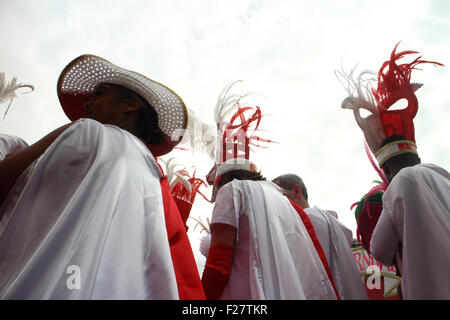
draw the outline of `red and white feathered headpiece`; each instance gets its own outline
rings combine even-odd
[[[250,154],[251,146],[266,147],[259,143],[269,143],[273,141],[255,135],[259,128],[262,117],[261,109],[257,106],[254,107],[241,105],[243,99],[249,96],[249,94],[240,95],[230,94],[230,90],[233,86],[242,81],[235,81],[227,86],[220,97],[215,110],[215,121],[217,125],[217,136],[214,180],[209,177],[209,182],[215,185],[219,182],[221,176],[228,172],[236,170],[243,170],[251,172],[255,172],[257,169],[256,165],[249,160]]]
[[[200,190],[201,185],[206,186],[206,183],[202,179],[195,177],[196,171],[191,175],[186,168],[175,170],[175,169],[179,164],[175,162],[174,158],[171,158],[166,161],[160,158],[161,161],[165,163],[166,167],[166,174],[172,194],[185,226],[188,230],[186,223],[193,205],[196,195],[200,194],[206,201],[210,202],[204,194]]]
[[[370,71],[364,71],[354,80],[353,75],[355,68],[348,74],[344,72],[336,72],[341,77],[348,83],[344,84],[349,95],[342,103],[342,108],[353,109],[356,121],[363,132],[370,149],[375,156],[380,166],[389,159],[397,155],[408,152],[417,153],[417,148],[415,142],[413,121],[418,109],[418,102],[415,92],[423,84],[411,83],[411,74],[418,64],[429,63],[440,66],[444,66],[437,62],[421,60],[420,56],[409,63],[397,64],[399,60],[410,54],[419,54],[415,51],[404,51],[397,53],[398,42],[391,54],[390,60],[384,62],[377,75]],[[394,135],[402,135],[407,139],[393,142],[381,147],[382,142],[388,137]],[[388,110],[400,99],[405,99],[409,102],[406,108],[399,110]],[[372,114],[365,118],[360,117],[360,108],[367,110]],[[377,88],[370,87],[373,81],[377,81]]]

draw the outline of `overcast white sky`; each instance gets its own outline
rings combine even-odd
[[[241,78],[250,90],[264,94],[265,100],[258,102],[264,113],[273,115],[263,120],[262,127],[272,130],[279,144],[253,154],[251,158],[269,179],[288,172],[300,175],[307,185],[311,204],[337,211],[342,222],[356,233],[355,217],[348,207],[371,188],[371,181],[378,178],[365,155],[362,132],[358,128],[350,111],[339,109],[346,94],[334,75],[334,70],[339,69],[342,59],[347,69],[359,63],[362,69],[377,70],[389,56],[395,44],[402,39],[399,50],[418,50],[427,58],[449,66],[450,30],[450,2],[445,0],[309,1],[265,0],[113,1],[0,1],[0,72],[5,72],[8,79],[16,75],[20,82],[33,84],[36,88],[34,92],[15,99],[5,120],[0,123],[0,132],[20,136],[31,144],[52,130],[68,122],[58,102],[56,91],[57,78],[66,64],[79,55],[89,53],[100,56],[122,67],[137,71],[170,87],[182,97],[187,106],[212,123],[214,106],[220,93],[227,83]],[[418,93],[419,111],[415,119],[416,138],[422,162],[432,162],[450,170],[449,132],[448,125],[450,118],[448,87],[450,83],[449,67],[440,68],[424,65],[423,70],[413,73],[412,81],[425,83]],[[195,155],[177,152],[180,163],[197,166],[197,176],[204,176],[212,164],[205,155]],[[211,215],[211,206],[198,196],[190,215],[204,218]],[[201,269],[203,261],[197,253],[199,233],[191,224],[190,236]],[[1,104],[0,111],[1,116],[8,105]]]

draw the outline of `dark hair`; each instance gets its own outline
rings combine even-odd
[[[158,122],[158,116],[156,112],[152,106],[141,96],[132,90],[119,85],[119,95],[121,99],[126,100],[138,100],[142,105],[138,112],[138,137],[142,139],[146,143],[150,145],[158,145],[164,142],[164,133],[159,129]]]
[[[219,188],[229,182],[233,181],[234,179],[241,180],[265,181],[267,181],[268,180],[264,177],[263,177],[260,171],[256,172],[251,172],[244,170],[233,170],[222,175],[222,176],[218,184]]]
[[[290,190],[297,184],[301,186],[302,190],[302,194],[306,201],[308,201],[308,195],[306,186],[303,181],[300,177],[294,174],[284,174],[272,180],[272,182],[277,182],[277,180],[279,184],[283,189]]]
[[[409,152],[401,154],[400,154],[393,157],[385,161],[381,167],[383,169],[384,169],[389,166],[408,166],[418,164],[420,163],[420,158],[416,154]],[[381,145],[380,148],[394,141],[407,140],[407,138],[401,135],[393,135],[386,138]]]

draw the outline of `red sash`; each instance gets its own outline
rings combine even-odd
[[[289,199],[289,200],[292,205],[296,210],[300,216],[300,217],[306,228],[312,241],[325,269],[329,279],[332,285],[338,300],[340,300],[340,297],[334,283],[333,277],[326,258],[325,254],[321,245],[315,233],[313,225],[307,215],[304,211],[300,206]]]
[[[166,226],[169,242],[172,260],[178,287],[178,291],[180,300],[204,300],[205,296],[195,260],[185,228],[176,204],[171,192],[166,175],[160,181],[162,193]]]

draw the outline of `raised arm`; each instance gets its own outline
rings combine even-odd
[[[384,208],[382,212],[372,235],[370,243],[371,252],[376,260],[387,266],[390,266],[394,264],[394,259],[396,255],[397,248],[399,247],[400,241],[399,236],[397,232],[390,216],[389,208]]]
[[[211,227],[211,244],[202,277],[202,283],[207,300],[216,300],[220,298],[227,283],[231,270],[237,231],[236,215],[239,211],[234,206],[232,189],[230,184],[223,187],[218,194],[213,213]]]
[[[73,122],[56,129],[46,136],[32,145],[18,152],[11,155],[0,161],[0,178],[1,182],[0,187],[0,203],[2,203],[16,181],[26,168],[35,160],[44,153],[47,148],[53,143],[60,134],[73,124]]]

